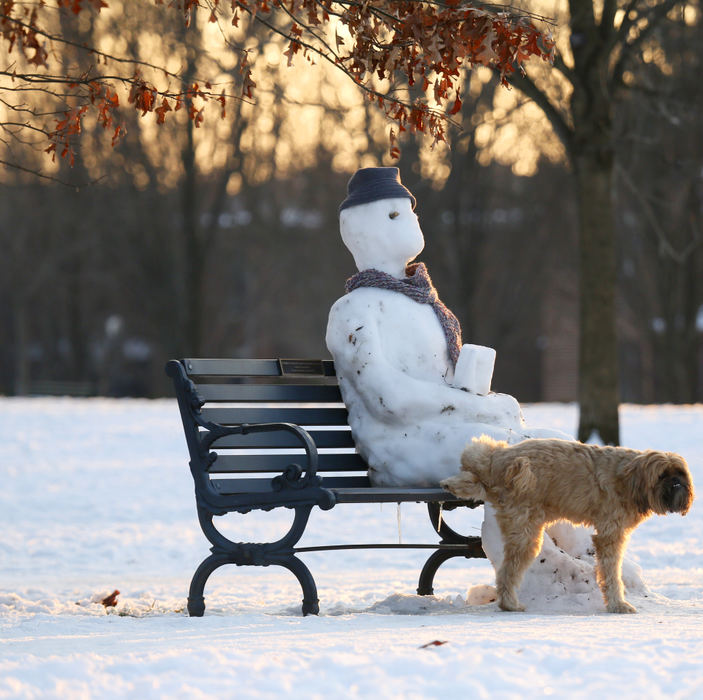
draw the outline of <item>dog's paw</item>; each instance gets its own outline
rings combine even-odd
[[[516,600],[512,600],[500,599],[498,603],[500,609],[510,612],[524,612],[526,608]]]
[[[472,474],[463,473],[440,481],[440,486],[454,495],[467,500],[485,500],[486,496],[485,491],[481,485],[475,481],[475,477]]]
[[[636,608],[626,601],[622,600],[623,601],[617,601],[609,602],[606,607],[608,613],[613,613],[623,614],[628,613],[635,613],[637,612]]]
[[[452,489],[457,487],[462,482],[462,478],[458,476],[454,476],[440,481],[440,487],[448,491],[452,491]]]

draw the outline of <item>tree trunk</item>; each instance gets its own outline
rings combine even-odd
[[[62,235],[67,237],[67,247],[74,246],[74,253],[65,265],[63,271],[67,305],[65,331],[69,345],[69,358],[68,375],[70,380],[77,382],[88,380],[90,359],[89,346],[89,332],[86,321],[86,300],[90,294],[86,281],[86,271],[89,267],[87,252],[91,244],[92,233],[87,229],[82,212],[84,199],[80,193],[80,188],[90,181],[90,175],[86,167],[82,151],[85,145],[79,145],[75,158],[75,164],[70,167],[66,159],[61,159],[61,178],[65,182],[76,186],[75,191],[68,191],[66,195],[67,208],[62,227]],[[88,26],[83,25],[65,8],[59,13],[62,35],[78,45],[94,45],[94,26],[92,19]],[[90,60],[86,53],[66,47],[62,59],[62,69],[65,75],[70,75],[72,71],[89,71]],[[75,246],[75,240],[83,241],[83,245]]]
[[[26,302],[22,293],[16,295],[13,306],[14,334],[14,384],[13,391],[16,396],[22,396],[27,394],[29,390],[30,373],[28,348]]]
[[[681,387],[680,398],[683,403],[696,403],[699,399],[698,393],[699,385],[699,350],[698,343],[699,333],[697,327],[698,311],[699,307],[698,287],[700,279],[698,261],[698,251],[694,251],[687,257],[682,266],[683,288],[683,302],[682,306],[683,326],[681,330],[682,342],[681,354],[679,361],[681,365]]]
[[[611,87],[608,80],[609,67],[608,32],[596,23],[593,4],[571,0],[571,41],[574,59],[571,105],[573,128],[569,151],[574,172],[579,212],[580,290],[580,335],[579,388],[580,418],[577,438],[583,442],[595,435],[607,444],[619,444],[618,404],[619,400],[616,331],[616,243],[613,198],[614,149]]]
[[[186,355],[200,357],[202,346],[202,331],[204,269],[205,252],[199,228],[198,213],[197,173],[195,160],[194,123],[189,118],[186,124],[186,140],[181,153],[181,160],[184,173],[181,188],[182,233],[185,256],[184,305],[183,334],[182,343]],[[184,92],[192,84],[196,69],[196,50],[192,43],[193,32],[185,28],[184,39],[187,55],[187,62],[182,85]],[[185,107],[189,112],[191,105],[191,99],[186,97]]]
[[[574,159],[575,176],[579,209],[580,293],[580,338],[579,391],[580,415],[578,439],[586,442],[595,432],[605,444],[619,444],[617,343],[615,316],[616,256],[612,193],[612,158],[599,158],[593,154],[585,153]]]
[[[201,318],[203,311],[203,252],[200,240],[197,218],[197,181],[193,137],[194,123],[189,119],[186,125],[187,141],[182,153],[184,176],[181,192],[182,215],[186,272],[185,284],[186,288],[185,301],[184,345],[188,355],[200,356],[202,335]]]

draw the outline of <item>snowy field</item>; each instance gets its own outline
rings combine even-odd
[[[493,583],[493,571],[485,561],[455,559],[438,571],[433,598],[414,596],[418,575],[427,553],[406,550],[321,553],[302,556],[317,579],[321,616],[301,618],[298,582],[286,570],[225,567],[213,574],[206,590],[206,617],[190,619],[184,611],[190,576],[209,550],[196,520],[187,456],[175,402],[89,399],[0,399],[0,698],[285,698],[528,698],[546,696],[577,698],[703,698],[703,505],[699,499],[687,516],[652,517],[634,533],[627,557],[639,566],[648,588],[627,594],[639,615],[606,615],[601,604],[572,609],[559,597],[521,613],[501,613],[494,604],[468,605],[465,598],[470,588]],[[399,514],[396,505],[348,506],[314,514],[301,546],[329,542],[325,533],[339,531],[338,541],[434,541],[423,506],[405,504]],[[621,412],[623,445],[677,451],[687,459],[700,493],[703,488],[703,406],[624,407]],[[231,537],[243,540],[270,539],[288,528],[289,511],[232,517]],[[574,432],[578,413],[573,405],[526,406],[528,423]],[[455,528],[479,532],[481,512],[446,516]],[[115,589],[121,592],[114,609],[92,602]]]

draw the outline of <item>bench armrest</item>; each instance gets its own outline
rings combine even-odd
[[[273,490],[278,491],[290,488],[299,489],[309,486],[319,486],[322,480],[317,474],[318,460],[318,450],[310,434],[304,429],[296,424],[285,423],[242,424],[237,426],[225,427],[219,424],[210,422],[200,422],[201,426],[207,428],[209,433],[203,442],[203,448],[209,450],[211,444],[218,439],[230,435],[245,435],[250,433],[265,432],[287,431],[292,433],[301,440],[301,445],[305,450],[307,464],[305,468],[295,463],[288,465],[281,474],[271,480]]]

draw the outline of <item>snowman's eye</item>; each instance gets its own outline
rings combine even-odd
[[[390,219],[394,219],[398,217],[399,216],[399,212],[398,211],[394,211],[388,214]]]

